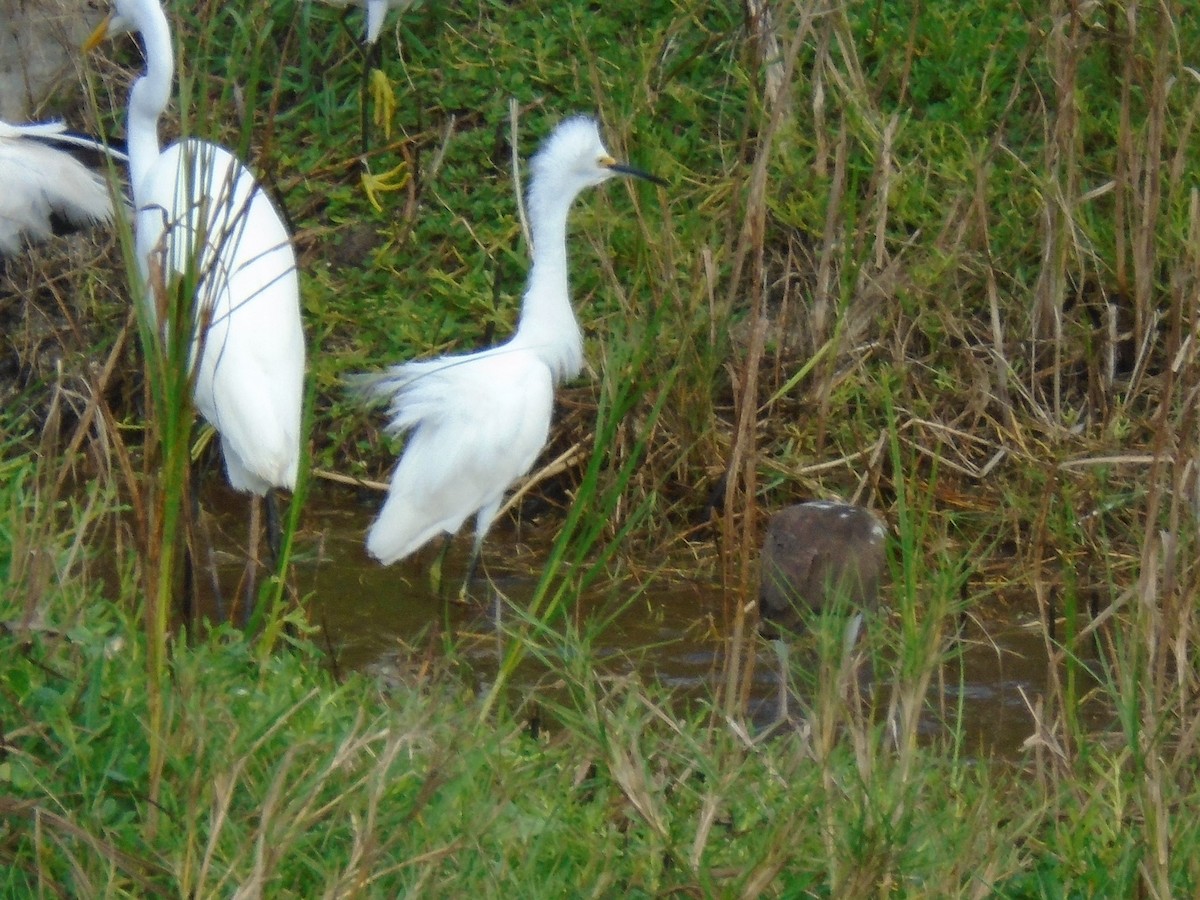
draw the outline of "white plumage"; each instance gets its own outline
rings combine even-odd
[[[294,488],[298,469],[305,354],[295,256],[287,229],[272,202],[247,168],[228,150],[203,140],[189,139],[160,150],[157,122],[169,99],[174,65],[169,27],[159,0],[114,0],[114,15],[95,32],[89,44],[130,29],[141,33],[148,67],[130,91],[127,138],[135,216],[135,249],[153,315],[173,280],[189,270],[195,274],[197,321],[209,325],[197,342],[203,345],[194,387],[196,408],[219,432],[230,484],[236,489],[263,496],[272,487]]]
[[[579,191],[622,173],[659,180],[615,162],[603,145],[595,121],[580,116],[561,122],[532,160],[527,204],[533,239],[533,258],[518,328],[511,339],[498,347],[474,353],[406,363],[363,380],[370,395],[390,401],[390,432],[409,433],[407,444],[393,474],[386,503],[366,538],[368,551],[386,565],[406,557],[438,534],[456,532],[470,514],[476,517],[472,566],[509,485],[528,471],[548,439],[555,385],[578,374],[582,366],[582,336],[570,303],[566,244],[567,214]]]
[[[57,215],[74,227],[81,228],[111,220],[113,210],[108,186],[101,175],[75,158],[70,151],[71,146],[111,152],[97,142],[69,134],[61,122],[15,125],[0,121],[0,255],[13,255],[19,252],[23,240],[38,241],[48,239],[54,232],[53,216]]]

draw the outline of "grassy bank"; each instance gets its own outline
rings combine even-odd
[[[186,129],[240,147],[283,196],[297,231],[313,387],[312,464],[345,475],[382,477],[397,451],[340,387],[344,373],[503,338],[513,326],[526,266],[511,169],[566,112],[596,111],[614,153],[669,179],[668,190],[614,184],[581,200],[572,220],[572,280],[592,372],[563,391],[548,461],[575,446],[571,464],[538,482],[516,513],[559,533],[531,608],[514,611],[502,673],[533,657],[545,672],[543,686],[476,693],[451,654],[414,655],[390,682],[328,670],[299,613],[278,613],[251,639],[228,630],[176,635],[162,663],[142,617],[151,560],[129,512],[154,491],[155,420],[134,332],[123,333],[129,294],[116,238],[81,239],[10,263],[0,280],[8,369],[0,486],[0,889],[4,894],[574,895],[1190,896],[1196,893],[1196,634],[1197,286],[1200,282],[1200,81],[1195,75],[1200,23],[1171,5],[926,4],[917,17],[892,5],[779,4],[765,33],[735,4],[425,4],[388,24],[385,68],[397,87],[390,134],[376,125],[369,167],[395,184],[375,208],[360,187],[357,49],[334,9],[257,0],[176,10]],[[756,664],[752,597],[762,516],[803,496],[853,497],[881,511],[892,530],[887,608],[858,649],[845,650],[831,621],[791,659],[800,720],[770,735],[746,726],[741,701]],[[666,560],[658,572],[721,581],[729,661],[710,701],[681,704],[657,684],[597,673],[586,623],[566,625],[574,598],[628,558]],[[1043,622],[1049,688],[1028,700],[1030,736],[1022,759],[990,762],[965,743],[953,698],[963,641],[985,641],[988,623],[1021,613]],[[133,45],[93,63],[91,125],[121,135]]]

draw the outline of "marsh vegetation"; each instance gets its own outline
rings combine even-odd
[[[170,4],[182,72],[170,127],[234,146],[283,199],[296,233],[310,362],[306,472],[293,503],[282,574],[261,586],[262,614],[248,633],[176,614],[169,627],[150,599],[177,585],[152,526],[184,488],[159,476],[167,451],[217,473],[214,443],[204,429],[167,430],[130,306],[126,234],[91,234],[6,261],[0,279],[0,672],[0,894],[25,895],[632,896],[1189,896],[1197,893],[1197,554],[1200,243],[1200,22],[1177,4],[849,3],[426,3],[389,19],[382,42],[397,102],[374,126],[370,170],[392,188],[366,196],[358,156],[360,23],[318,3]],[[329,557],[312,503],[351,480],[384,479],[398,449],[342,388],[345,373],[502,340],[512,330],[526,267],[512,168],[562,116],[596,112],[612,152],[670,180],[667,190],[610,184],[572,214],[572,284],[590,369],[560,392],[546,465],[494,531],[490,574],[517,573],[532,586],[507,611],[495,669],[481,682],[445,620],[397,643],[388,675],[336,665],[307,579],[294,573]],[[816,620],[790,660],[797,719],[769,732],[747,715],[746,697],[766,662],[754,615],[760,531],[770,512],[803,497],[863,502],[889,524],[889,576],[863,642],[847,649],[834,616]],[[662,682],[596,659],[611,608],[656,613],[655,594],[681,582],[703,583],[720,599],[707,623],[721,658],[706,695],[681,698]],[[1045,675],[1025,705],[1026,740],[1000,759],[963,729],[963,654],[1017,621],[1036,633]],[[117,137],[138,52],[133,44],[92,62],[40,110]],[[403,603],[421,568],[397,571],[391,601]],[[219,552],[243,549],[216,529]],[[379,500],[366,490],[362,530]]]

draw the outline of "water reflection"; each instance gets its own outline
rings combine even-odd
[[[441,648],[438,635],[453,635],[456,658],[470,666],[481,692],[489,685],[501,651],[491,609],[445,603],[433,595],[427,579],[431,551],[385,569],[366,556],[362,537],[373,513],[375,497],[357,503],[351,491],[320,489],[309,500],[295,573],[300,593],[306,596],[311,620],[321,628],[339,667],[386,671],[412,666],[413,649]],[[598,664],[611,674],[634,671],[669,687],[682,699],[711,696],[721,679],[726,645],[718,625],[724,620],[719,586],[700,583],[675,583],[651,588],[620,610],[603,589],[585,598],[572,614],[581,626],[612,617],[591,647]],[[967,753],[1014,757],[1035,728],[1029,706],[1048,690],[1047,650],[1039,627],[1034,623],[971,626],[962,644],[960,660],[942,668],[942,682],[933,684],[930,709],[921,723],[922,732],[932,736],[954,726],[960,712]],[[774,652],[760,640],[749,705],[757,725],[766,727],[776,715],[779,691]],[[521,608],[535,592],[537,579],[505,572],[496,555],[506,536],[500,528],[484,550],[488,571],[515,608]],[[464,537],[451,553],[446,574],[448,584],[457,585],[469,539]],[[529,686],[545,679],[546,672],[528,661],[515,677],[515,684]]]

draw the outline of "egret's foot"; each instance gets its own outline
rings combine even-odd
[[[444,592],[446,584],[442,567],[446,559],[446,553],[450,553],[450,540],[444,540],[441,549],[430,565],[430,589],[434,596],[445,596]]]
[[[390,81],[382,70],[374,67],[369,74],[369,91],[371,96],[373,125],[383,131],[385,139],[390,141],[392,123],[396,109],[396,103],[394,89]]]
[[[468,579],[463,581],[456,595],[452,598],[453,602],[463,606],[470,605],[471,601],[470,590],[470,580]]]
[[[443,576],[443,562],[446,552],[444,547],[437,555],[430,567],[429,572],[429,583],[432,594],[437,597],[443,596],[444,581]]]
[[[409,178],[406,163],[400,163],[392,169],[379,175],[375,175],[368,170],[364,170],[360,180],[369,201],[376,211],[382,213],[383,209],[377,194],[399,191],[407,185]]]
[[[471,556],[469,560],[464,578],[460,588],[458,598],[460,603],[465,604],[469,602],[470,586],[475,579],[479,569],[481,545],[478,540],[472,550]],[[486,579],[486,572],[484,577],[490,585],[490,579]]]

